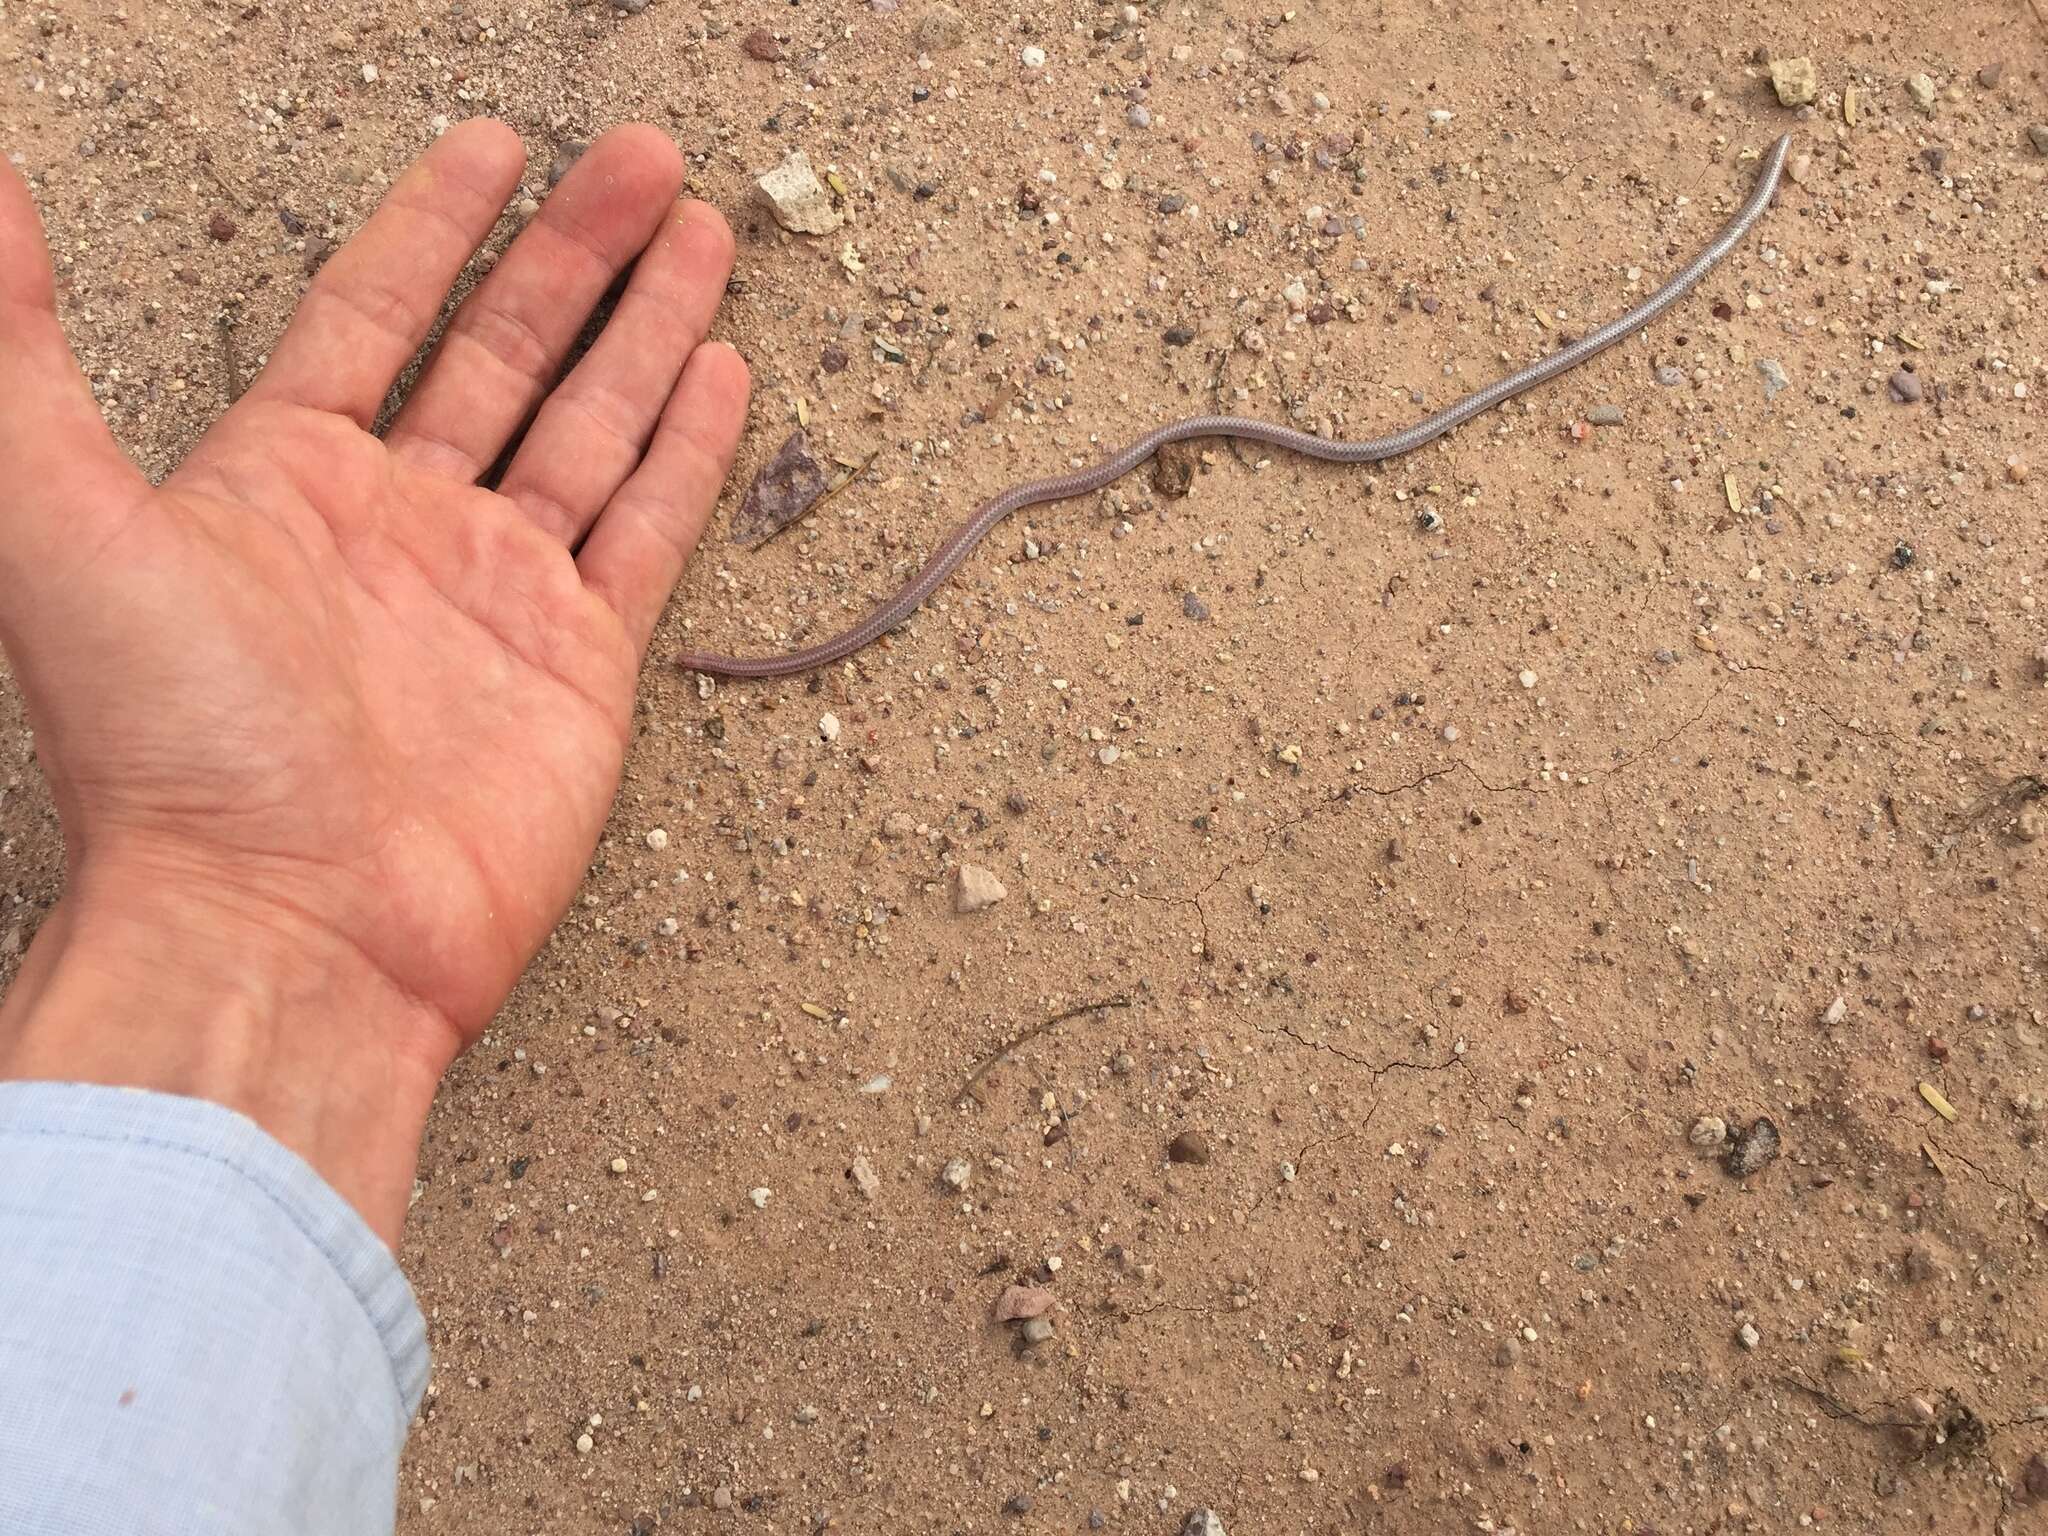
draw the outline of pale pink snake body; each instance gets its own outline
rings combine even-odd
[[[1423,446],[1479,414],[1576,367],[1659,316],[1682,297],[1745,236],[1766,209],[1776,189],[1792,141],[1789,134],[1779,138],[1764,157],[1756,183],[1740,208],[1698,254],[1642,303],[1597,330],[1463,398],[1399,432],[1366,441],[1339,441],[1259,419],[1224,415],[1193,416],[1162,425],[1091,466],[1015,485],[985,502],[942,543],[913,578],[853,627],[822,641],[785,654],[754,658],[690,652],[677,657],[680,667],[709,675],[740,679],[773,678],[802,673],[852,655],[905,621],[948,579],[977,544],[998,524],[1020,508],[1097,492],[1137,467],[1163,446],[1193,438],[1225,437],[1257,442],[1337,464],[1363,464],[1390,459]]]

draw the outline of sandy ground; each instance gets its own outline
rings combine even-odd
[[[871,467],[799,529],[749,553],[713,531],[657,639],[622,795],[577,903],[486,1040],[451,1075],[427,1134],[404,1258],[429,1319],[437,1369],[401,1477],[402,1533],[1178,1531],[1200,1505],[1233,1533],[2029,1530],[2048,1518],[2044,951],[2044,293],[2048,31],[2022,0],[1902,8],[1370,4],[970,7],[739,3],[388,5],[0,3],[0,143],[32,177],[58,252],[65,322],[119,437],[152,472],[167,469],[261,359],[318,259],[447,119],[502,114],[529,142],[534,196],[561,146],[635,117],[666,126],[741,236],[724,328],[759,385],[736,487],[807,417],[819,452]],[[804,682],[709,688],[664,661],[689,644],[758,651],[831,632],[901,578],[975,499],[1182,413],[1222,406],[1359,435],[1406,421],[1626,307],[1704,240],[1787,129],[1799,172],[1755,237],[1657,327],[1540,394],[1375,472],[1209,447],[1183,496],[1151,472],[998,532],[923,616],[853,664]],[[16,697],[0,688],[0,979],[61,888],[60,842]],[[791,238],[749,201],[750,180],[799,146],[845,186],[838,234]],[[1712,1136],[1768,1117],[1782,1155],[1741,1178]],[[1759,59],[1801,53],[1817,66],[1813,107],[1781,107]],[[1049,1340],[992,1319],[1011,1282],[1050,1288]],[[992,871],[1007,899],[964,917],[950,899],[958,864]]]

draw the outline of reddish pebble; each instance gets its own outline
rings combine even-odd
[[[1936,1061],[1946,1061],[1950,1054],[1950,1049],[1947,1043],[1939,1037],[1929,1036],[1926,1043],[1928,1055]]]
[[[206,231],[213,240],[224,243],[233,238],[237,231],[237,226],[225,212],[217,211],[211,215]]]
[[[764,28],[756,28],[744,38],[742,48],[748,56],[760,61],[773,62],[783,58],[783,49],[775,37]]]
[[[1576,420],[1570,426],[1570,436],[1575,441],[1585,441],[1591,434],[1591,428],[1589,423],[1583,420]]]

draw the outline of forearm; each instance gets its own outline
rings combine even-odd
[[[43,925],[0,1009],[0,1078],[136,1087],[211,1101],[242,1113],[313,1167],[389,1246],[397,1243],[414,1174],[418,1141],[436,1084],[457,1046],[451,1034],[327,932],[273,900],[258,900],[222,881],[139,861],[105,865],[81,859],[59,904]]]

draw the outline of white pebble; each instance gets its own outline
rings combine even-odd
[[[1021,53],[1021,62],[1026,69],[1036,69],[1041,68],[1046,64],[1047,56],[1043,49],[1034,45],[1024,47]]]
[[[658,852],[665,850],[668,845],[669,835],[664,828],[656,827],[648,832],[645,836],[646,845],[650,850]]]
[[[841,723],[835,713],[827,712],[821,716],[818,722],[818,729],[821,736],[826,742],[836,742],[841,733]]]
[[[373,64],[364,64],[361,70],[361,77],[366,84],[375,84],[380,78],[378,67]]]
[[[1523,669],[1519,675],[1520,685],[1525,689],[1533,689],[1537,681],[1537,675],[1533,670]]]
[[[750,1189],[748,1197],[756,1209],[764,1209],[773,1192],[766,1186]]]

